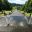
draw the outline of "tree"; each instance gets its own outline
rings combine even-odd
[[[28,0],[28,2],[26,2],[24,6],[23,5],[22,10],[26,11],[27,12],[32,12],[32,0]]]
[[[12,4],[7,1],[9,0],[0,0],[0,10],[11,10],[12,9],[11,5]]]

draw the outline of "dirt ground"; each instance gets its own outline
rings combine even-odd
[[[32,32],[32,27],[25,27],[27,28],[21,27],[13,27],[9,28],[11,27],[7,27],[3,29],[8,29],[8,30],[2,31],[0,31],[1,32]],[[10,31],[9,30],[10,29]]]

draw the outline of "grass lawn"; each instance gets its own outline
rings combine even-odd
[[[7,14],[11,13],[11,11],[5,11],[6,15]],[[4,14],[0,13],[0,16],[4,16]],[[3,13],[4,13],[4,12],[3,11]]]
[[[4,16],[4,14],[0,14],[0,16]]]
[[[6,15],[7,14],[11,13],[11,11],[5,11]],[[25,13],[25,16],[29,16],[30,14],[31,13]],[[19,11],[20,13],[24,13],[24,11]],[[0,16],[4,16],[4,14],[0,14]],[[31,16],[32,16],[32,15],[31,15]]]
[[[7,14],[11,13],[11,11],[5,11],[6,15]]]
[[[30,13],[26,13],[25,11],[25,16],[30,16]],[[24,11],[19,11],[20,13],[24,13]],[[31,15],[32,17],[32,12]]]

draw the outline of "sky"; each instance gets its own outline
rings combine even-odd
[[[24,3],[28,0],[9,0],[7,1],[11,3],[22,4],[26,4]]]

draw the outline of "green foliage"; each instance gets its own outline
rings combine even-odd
[[[24,6],[23,6],[21,10],[24,11],[31,13],[32,11],[32,0],[28,0],[28,2],[26,2]]]
[[[5,10],[12,10],[11,2],[10,4],[8,1],[9,0],[0,0],[0,11]]]

